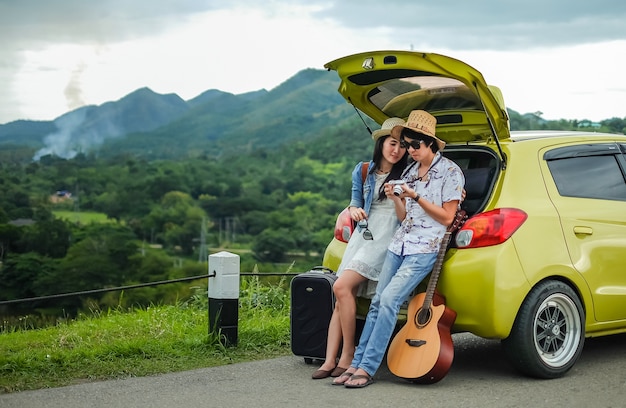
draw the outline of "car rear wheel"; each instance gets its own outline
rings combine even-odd
[[[521,307],[509,337],[502,341],[502,345],[507,356],[512,365],[524,374],[534,377],[547,379],[561,377],[575,364],[582,351],[585,335],[584,327],[585,313],[577,294],[565,283],[558,281],[547,281],[541,283],[530,292]]]

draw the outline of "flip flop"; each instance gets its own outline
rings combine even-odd
[[[344,383],[350,379],[353,375],[353,373],[345,372],[334,379],[332,383],[332,385],[344,385]],[[343,381],[340,380],[343,379]]]
[[[367,375],[353,375],[349,378],[350,382],[352,380],[366,379],[367,380],[365,383],[359,384],[349,384],[347,383],[348,379],[344,385],[347,388],[362,388],[366,387],[374,382],[374,380],[371,376]]]

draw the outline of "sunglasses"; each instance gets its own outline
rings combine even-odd
[[[363,239],[368,240],[373,240],[373,236],[371,232],[368,228],[368,224],[367,220],[363,219],[358,222],[358,226],[362,229],[364,229],[363,234]]]
[[[410,142],[403,139],[403,140],[400,141],[400,145],[402,148],[407,149],[411,147],[416,150],[420,149],[421,145],[421,144],[425,143],[424,140],[419,139],[410,141]]]

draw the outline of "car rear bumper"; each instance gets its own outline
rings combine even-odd
[[[520,263],[512,241],[508,241],[500,245],[481,248],[463,249],[452,249],[448,251],[438,285],[439,292],[446,297],[446,304],[458,313],[453,329],[456,332],[470,332],[481,337],[502,339],[508,336],[520,306],[529,290],[530,285]]]

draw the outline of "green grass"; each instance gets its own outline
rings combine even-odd
[[[0,333],[0,393],[55,387],[93,381],[150,375],[264,359],[290,354],[289,323],[289,294],[284,281],[274,286],[262,286],[256,278],[242,280],[239,314],[238,345],[225,347],[221,344],[217,335],[208,333],[207,291],[197,294],[190,302],[129,310],[96,311],[50,328],[32,330],[17,328]]]
[[[116,221],[107,218],[106,214],[102,213],[94,212],[78,212],[67,210],[56,210],[52,212],[56,218],[63,219],[73,223],[87,224],[94,223],[101,223],[114,222]]]

